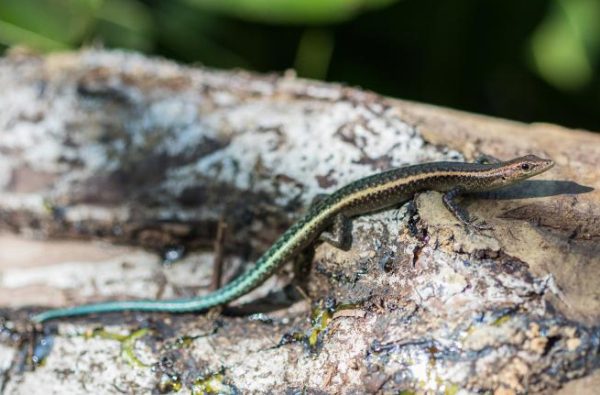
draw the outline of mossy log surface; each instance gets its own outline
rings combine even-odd
[[[387,98],[355,88],[299,79],[292,75],[258,75],[240,71],[215,71],[117,51],[86,50],[78,52],[40,56],[16,50],[0,60],[0,388],[9,394],[148,393],[425,393],[593,393],[600,381],[600,135],[543,124],[528,125]],[[317,194],[331,192],[346,183],[369,174],[405,164],[441,160],[470,161],[482,153],[505,159],[530,153],[554,159],[557,165],[547,173],[513,187],[463,198],[463,206],[493,229],[469,232],[446,211],[437,192],[418,194],[413,212],[404,206],[354,219],[352,248],[346,252],[318,243],[294,264],[290,263],[258,289],[224,309],[185,315],[128,313],[66,319],[33,328],[27,317],[45,308],[119,299],[188,297],[209,292],[215,262],[223,262],[223,283],[241,273],[297,218]],[[215,243],[218,226],[225,226],[224,236]]]

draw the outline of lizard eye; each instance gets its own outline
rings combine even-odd
[[[528,170],[530,169],[530,165],[528,163],[525,163],[521,164],[522,171],[523,170]]]

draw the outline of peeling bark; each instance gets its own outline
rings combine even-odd
[[[0,387],[7,393],[108,393],[225,392],[396,393],[403,390],[418,393],[551,393],[571,389],[592,394],[600,361],[600,170],[600,136],[544,124],[526,125],[385,98],[357,89],[282,76],[206,70],[117,51],[84,51],[43,57],[15,52],[0,60],[0,258],[0,305],[4,307],[0,346]],[[444,208],[438,193],[428,192],[415,197],[416,214],[405,206],[354,219],[352,249],[343,252],[323,243],[300,259],[312,270],[293,276],[292,265],[223,311],[181,315],[126,313],[72,319],[46,325],[44,333],[29,337],[28,313],[45,308],[112,299],[187,297],[208,292],[211,286],[216,231],[220,220],[228,226],[219,254],[226,282],[244,270],[297,218],[314,197],[368,174],[405,164],[439,160],[471,160],[481,152],[505,159],[528,153],[553,158],[558,166],[539,177],[511,188],[464,198],[471,214],[494,226],[491,231],[467,232]],[[43,365],[31,367],[31,356],[45,359]]]

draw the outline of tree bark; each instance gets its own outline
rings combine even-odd
[[[298,79],[291,72],[281,76],[188,67],[123,51],[88,51],[40,56],[15,51],[0,60],[0,304],[4,307],[0,346],[0,386],[8,394],[54,393],[251,392],[294,393],[448,393],[593,393],[600,383],[600,191],[600,135],[543,124],[528,125],[392,99],[346,86]],[[221,311],[184,315],[125,313],[52,321],[33,337],[27,315],[46,308],[117,299],[190,297],[210,291],[215,261],[222,266],[225,283],[249,266],[298,217],[316,195],[330,192],[357,178],[404,164],[442,160],[472,160],[481,152],[504,159],[531,153],[556,160],[555,169],[517,186],[463,199],[471,214],[493,226],[490,231],[467,231],[445,209],[437,192],[426,192],[415,197],[416,214],[404,206],[354,219],[352,248],[346,253],[323,243],[310,248],[296,266],[311,269],[294,271],[291,264],[259,288]],[[217,228],[225,223],[227,231],[215,246]]]

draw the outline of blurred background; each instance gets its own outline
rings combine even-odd
[[[299,76],[356,85],[386,95],[528,122],[541,121],[600,131],[600,0],[266,0],[0,0],[0,52],[16,45],[25,45],[43,52],[77,49],[82,46],[103,46],[109,48],[126,48],[183,62],[225,69],[240,68],[262,72],[279,72],[294,68]]]

